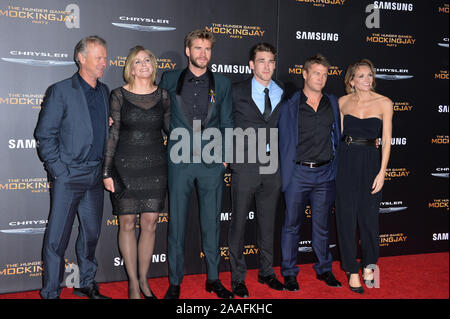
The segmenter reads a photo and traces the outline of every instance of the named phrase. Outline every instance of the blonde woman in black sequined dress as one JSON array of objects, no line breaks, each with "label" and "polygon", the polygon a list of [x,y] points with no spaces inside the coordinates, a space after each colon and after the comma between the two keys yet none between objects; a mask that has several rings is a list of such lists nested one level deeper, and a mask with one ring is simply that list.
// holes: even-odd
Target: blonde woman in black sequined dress
[{"label": "blonde woman in black sequined dress", "polygon": [[[119,248],[123,258],[129,280],[129,298],[140,299],[142,294],[145,298],[156,298],[149,286],[147,276],[155,244],[156,223],[158,215],[164,208],[167,189],[167,156],[163,138],[163,131],[167,132],[170,119],[170,101],[167,91],[157,87],[154,83],[156,75],[156,58],[150,51],[140,46],[132,49],[126,60],[124,70],[124,77],[127,84],[112,91],[110,101],[110,115],[113,121],[110,131],[103,170],[104,184],[106,189],[111,192],[113,212],[119,219]],[[135,234],[137,215],[140,214],[140,233],[138,242]]]}]

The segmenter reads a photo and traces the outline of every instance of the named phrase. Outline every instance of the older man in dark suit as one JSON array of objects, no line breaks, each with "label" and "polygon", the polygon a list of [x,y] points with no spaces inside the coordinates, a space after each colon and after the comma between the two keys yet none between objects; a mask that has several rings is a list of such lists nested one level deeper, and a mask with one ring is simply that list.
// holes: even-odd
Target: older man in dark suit
[{"label": "older man in dark suit", "polygon": [[97,269],[95,252],[100,233],[103,210],[103,200],[104,196],[102,175],[101,171],[107,137],[107,119],[109,104],[109,88],[98,80],[103,75],[107,62],[106,42],[98,36],[90,36],[81,40],[75,47],[74,58],[80,70],[70,78],[57,83],[48,88],[35,132],[39,148],[39,153],[43,161],[51,183],[51,210],[48,224],[44,239],[43,254],[44,270],[41,296],[46,299],[59,298],[65,265],[64,256],[70,237],[75,216],[79,216],[79,231],[76,247],[79,269],[79,287],[74,288],[74,294],[95,299],[107,299],[101,295],[94,280]]}]

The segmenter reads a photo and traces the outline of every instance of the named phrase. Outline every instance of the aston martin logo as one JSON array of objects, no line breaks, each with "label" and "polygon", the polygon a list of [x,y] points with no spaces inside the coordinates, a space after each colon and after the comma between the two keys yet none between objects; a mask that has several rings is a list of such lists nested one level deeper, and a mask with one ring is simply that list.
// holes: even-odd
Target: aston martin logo
[{"label": "aston martin logo", "polygon": [[42,67],[55,66],[66,66],[75,64],[75,62],[71,61],[65,61],[45,60],[26,59],[14,58],[2,58],[2,60],[9,62],[22,64],[36,66]]},{"label": "aston martin logo", "polygon": [[145,26],[137,24],[116,23],[115,23],[111,23],[115,26],[119,27],[133,30],[138,31],[152,32],[165,31],[173,31],[177,29],[174,27],[154,26]]},{"label": "aston martin logo", "polygon": [[39,234],[44,234],[46,228],[44,227],[42,228],[28,228],[14,229],[10,229],[0,230],[0,232],[8,234],[26,234],[24,235],[32,234],[30,235]]},{"label": "aston martin logo", "polygon": [[376,73],[375,78],[385,80],[401,80],[413,78],[413,75],[401,75],[395,74],[391,75],[387,74],[377,74]]}]

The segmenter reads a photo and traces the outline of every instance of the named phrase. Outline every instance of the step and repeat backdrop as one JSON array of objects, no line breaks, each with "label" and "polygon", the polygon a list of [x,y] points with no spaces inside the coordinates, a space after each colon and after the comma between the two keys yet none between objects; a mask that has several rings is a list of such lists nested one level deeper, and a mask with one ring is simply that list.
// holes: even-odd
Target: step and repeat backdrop
[{"label": "step and repeat backdrop", "polygon": [[[262,40],[278,47],[278,60],[275,78],[285,83],[288,94],[302,88],[302,70],[305,59],[319,52],[328,57],[331,63],[326,91],[344,96],[344,76],[348,64],[363,58],[371,58],[377,69],[377,91],[391,98],[394,103],[392,151],[380,208],[380,234],[381,256],[448,251],[449,121],[448,73],[449,51],[449,1],[290,0],[240,0],[219,1],[197,0],[186,1],[166,0],[143,1],[97,0],[56,0],[26,1],[0,0],[0,293],[40,289],[42,282],[42,243],[49,212],[51,186],[38,156],[33,135],[45,90],[53,83],[69,77],[77,71],[73,58],[74,45],[86,35],[99,35],[108,42],[108,68],[101,80],[112,89],[123,85],[123,67],[130,48],[140,44],[153,51],[158,59],[158,82],[163,71],[187,67],[187,60],[184,54],[184,36],[195,28],[206,28],[217,36],[210,67],[213,71],[224,74],[234,82],[251,76],[248,60],[249,48]],[[97,250],[99,269],[95,280],[102,282],[126,280],[126,275],[117,244],[118,221],[111,213],[109,196],[106,191],[102,233]],[[206,269],[201,244],[196,194],[193,193],[187,231],[185,274],[204,273]],[[158,217],[156,245],[148,277],[167,277],[167,227],[170,214],[166,208]],[[231,172],[224,174],[223,206],[221,216],[221,271],[229,271],[227,231],[232,216],[230,194]],[[258,248],[256,244],[255,220],[258,212],[249,211],[244,252],[250,269],[258,267]],[[299,263],[312,263],[315,259],[311,246],[311,216],[308,208],[299,246]],[[72,265],[77,263],[74,247],[79,228],[76,220],[66,255],[67,276],[71,274]],[[275,266],[280,264],[280,231],[284,218],[284,208],[282,203],[277,211],[275,242]],[[334,222],[330,246],[335,260],[340,260]]]}]

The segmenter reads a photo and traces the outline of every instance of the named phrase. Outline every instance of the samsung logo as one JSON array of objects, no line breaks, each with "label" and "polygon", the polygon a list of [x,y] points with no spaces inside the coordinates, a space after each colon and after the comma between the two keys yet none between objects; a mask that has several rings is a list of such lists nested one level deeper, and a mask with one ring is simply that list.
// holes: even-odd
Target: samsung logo
[{"label": "samsung logo", "polygon": [[438,112],[441,113],[449,113],[449,105],[439,105],[438,108]]},{"label": "samsung logo", "polygon": [[413,11],[414,7],[412,3],[389,2],[386,1],[374,1],[374,9],[380,9],[398,11],[409,11],[409,12]]},{"label": "samsung logo", "polygon": [[[230,221],[232,217],[232,212],[222,212],[220,216],[220,221]],[[255,218],[254,213],[253,211],[250,211],[247,216],[247,220],[253,220]]]},{"label": "samsung logo", "polygon": [[449,233],[434,233],[433,236],[433,241],[449,240]]},{"label": "samsung logo", "polygon": [[330,41],[335,42],[339,41],[339,34],[337,33],[314,32],[304,31],[296,31],[296,39],[301,40],[305,40],[326,41]]},{"label": "samsung logo", "polygon": [[247,65],[230,65],[216,64],[212,64],[210,69],[214,72],[220,73],[235,74],[251,74],[252,72],[251,68]]},{"label": "samsung logo", "polygon": [[[165,254],[153,254],[152,257],[151,263],[162,263],[166,262],[167,258],[167,255]],[[124,262],[122,258],[120,257],[115,257],[113,261],[113,265],[116,267],[123,266],[124,264]]]},{"label": "samsung logo", "polygon": [[36,140],[34,139],[10,139],[8,142],[8,148],[11,149],[35,149],[36,147]]},{"label": "samsung logo", "polygon": [[391,145],[406,145],[407,143],[407,138],[405,137],[401,138],[397,137],[393,138],[395,137],[391,138]]}]

